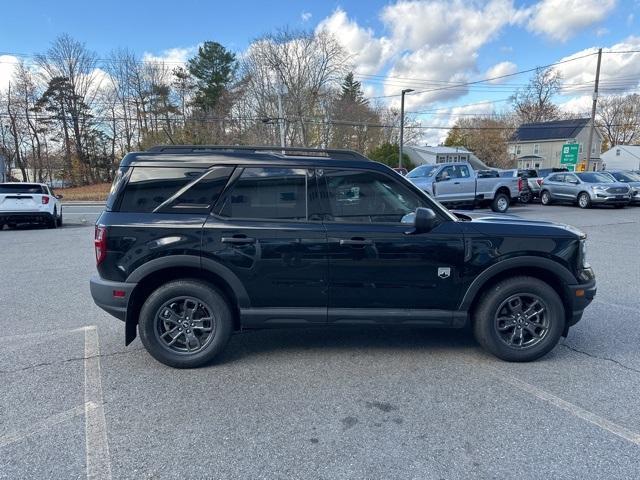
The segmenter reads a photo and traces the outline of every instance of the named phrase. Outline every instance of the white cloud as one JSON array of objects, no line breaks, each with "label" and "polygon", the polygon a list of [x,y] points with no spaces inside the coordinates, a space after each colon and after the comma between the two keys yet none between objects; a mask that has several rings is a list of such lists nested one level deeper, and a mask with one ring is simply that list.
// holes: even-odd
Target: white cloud
[{"label": "white cloud", "polygon": [[384,7],[381,17],[388,30],[392,32],[392,45],[398,45],[396,60],[389,72],[384,92],[388,95],[398,94],[400,89],[392,77],[422,79],[416,83],[418,92],[407,97],[407,105],[411,107],[436,101],[448,100],[465,95],[469,91],[465,86],[455,87],[454,83],[464,83],[476,69],[479,49],[495,38],[505,26],[520,23],[526,18],[514,7],[512,0],[490,0],[481,4],[476,2],[435,0],[425,2],[413,1],[401,2]]},{"label": "white cloud", "polygon": [[563,102],[558,105],[561,110],[567,113],[570,113],[580,117],[589,116],[591,111],[592,105],[592,95],[581,95],[579,96],[573,97],[568,100]]},{"label": "white cloud", "polygon": [[189,58],[197,52],[197,46],[191,46],[193,47],[179,48],[171,48],[163,51],[159,54],[154,54],[146,51],[143,55],[143,61],[156,62],[164,62],[170,65],[185,64]]},{"label": "white cloud", "polygon": [[376,38],[372,30],[360,27],[356,22],[349,19],[345,11],[338,8],[331,15],[320,22],[316,28],[316,32],[325,31],[334,35],[337,40],[349,54],[357,72],[363,74],[369,74],[377,72],[389,58],[391,51],[391,42],[386,37]]},{"label": "white cloud", "polygon": [[5,91],[9,84],[13,74],[19,61],[17,57],[10,55],[0,55],[0,91]]},{"label": "white cloud", "polygon": [[[610,52],[626,52],[640,50],[640,37],[631,36],[623,41],[603,49],[600,77],[600,94],[620,94],[638,89],[640,85],[640,52],[622,53],[606,53]],[[564,63],[555,67],[562,77],[563,88],[562,93],[566,95],[576,95],[587,94],[593,90],[597,55],[591,55],[587,57]],[[598,52],[596,48],[589,48],[575,53],[570,56],[562,58],[561,61],[569,60],[589,54]]]},{"label": "white cloud", "polygon": [[301,19],[303,22],[307,22],[308,21],[311,19],[312,15],[310,12],[303,12],[301,15]]},{"label": "white cloud", "polygon": [[507,78],[497,78],[515,73],[517,70],[517,66],[514,62],[504,61],[494,65],[488,69],[485,75],[486,78],[495,78],[495,80],[491,80],[487,83],[495,84],[499,84],[507,81]]},{"label": "white cloud", "polygon": [[595,33],[598,38],[602,37],[610,33],[609,29],[604,27],[599,27],[601,28],[597,28]]},{"label": "white cloud", "polygon": [[527,27],[530,31],[550,37],[551,39],[564,42],[584,28],[603,20],[615,6],[617,0],[544,0],[522,12],[529,15]]}]

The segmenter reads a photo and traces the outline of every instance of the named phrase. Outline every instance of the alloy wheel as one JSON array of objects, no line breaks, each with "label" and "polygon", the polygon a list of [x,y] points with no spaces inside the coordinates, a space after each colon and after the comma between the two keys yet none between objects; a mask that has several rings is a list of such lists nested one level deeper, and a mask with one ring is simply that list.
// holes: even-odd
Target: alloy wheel
[{"label": "alloy wheel", "polygon": [[174,298],[164,303],[158,310],[156,314],[154,333],[161,346],[173,352],[183,354],[194,354],[200,352],[211,342],[215,335],[216,325],[216,319],[210,306],[198,298],[187,296]]},{"label": "alloy wheel", "polygon": [[494,325],[502,342],[512,348],[521,349],[531,347],[541,342],[549,331],[550,325],[548,308],[541,298],[532,294],[519,293],[511,296],[502,302],[496,312]]}]

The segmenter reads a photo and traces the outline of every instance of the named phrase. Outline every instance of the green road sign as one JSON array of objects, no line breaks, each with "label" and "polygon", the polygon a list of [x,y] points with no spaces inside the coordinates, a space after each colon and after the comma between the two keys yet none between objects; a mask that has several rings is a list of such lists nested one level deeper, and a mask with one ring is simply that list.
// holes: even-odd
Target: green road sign
[{"label": "green road sign", "polygon": [[579,144],[575,143],[571,144],[564,144],[562,148],[561,164],[576,164],[578,160],[579,150]]}]

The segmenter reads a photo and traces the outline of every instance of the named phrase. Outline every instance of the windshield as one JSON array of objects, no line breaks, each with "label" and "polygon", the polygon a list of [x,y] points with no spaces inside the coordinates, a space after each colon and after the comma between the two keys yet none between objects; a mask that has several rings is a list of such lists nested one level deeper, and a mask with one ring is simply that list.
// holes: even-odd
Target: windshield
[{"label": "windshield", "polygon": [[575,174],[584,182],[589,183],[611,183],[615,180],[608,174],[601,173],[595,172],[587,172],[585,173],[579,173]]},{"label": "windshield", "polygon": [[19,183],[12,183],[8,184],[0,184],[0,194],[43,194],[43,187],[39,185]]},{"label": "windshield", "polygon": [[408,178],[412,178],[431,177],[435,173],[436,165],[424,165],[426,166],[421,166],[414,169],[406,175]]},{"label": "windshield", "polygon": [[608,173],[614,177],[617,181],[626,182],[636,182],[640,181],[640,175],[635,174],[631,172],[606,172]]}]

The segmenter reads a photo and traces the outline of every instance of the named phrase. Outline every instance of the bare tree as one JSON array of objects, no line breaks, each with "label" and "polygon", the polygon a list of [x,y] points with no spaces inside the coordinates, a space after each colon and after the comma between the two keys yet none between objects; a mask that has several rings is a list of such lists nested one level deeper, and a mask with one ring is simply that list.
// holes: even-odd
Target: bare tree
[{"label": "bare tree", "polygon": [[640,95],[636,94],[630,94],[628,95],[618,95],[604,96],[599,99],[596,122],[604,135],[606,143],[611,147],[623,144],[628,144],[640,137]]},{"label": "bare tree", "polygon": [[54,41],[52,45],[45,54],[36,55],[36,63],[41,67],[45,81],[49,83],[55,79],[64,79],[69,88],[64,92],[70,127],[73,133],[75,152],[81,165],[88,164],[89,179],[93,181],[94,173],[90,158],[86,153],[83,143],[90,121],[90,110],[97,91],[95,72],[96,62],[96,55],[79,42],[64,33]]},{"label": "bare tree", "polygon": [[526,87],[522,90],[517,91],[511,98],[514,110],[521,123],[543,122],[557,119],[559,116],[559,107],[553,103],[553,96],[560,91],[561,74],[556,70],[551,68],[538,68]]}]

